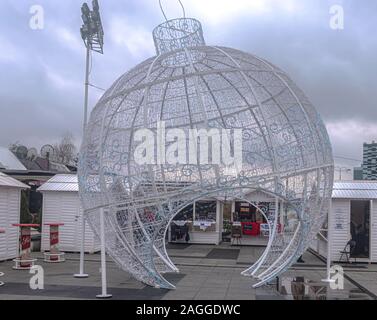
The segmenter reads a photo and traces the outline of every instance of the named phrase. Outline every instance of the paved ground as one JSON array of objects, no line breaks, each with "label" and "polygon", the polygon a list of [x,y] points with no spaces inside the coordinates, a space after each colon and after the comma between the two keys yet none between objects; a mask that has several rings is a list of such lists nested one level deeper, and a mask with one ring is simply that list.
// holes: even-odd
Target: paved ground
[{"label": "paved ground", "polygon": [[[169,245],[168,249],[170,256],[180,270],[180,274],[167,274],[168,280],[175,284],[177,289],[172,291],[150,288],[136,281],[117,267],[109,258],[108,269],[108,291],[117,299],[159,300],[164,299],[194,300],[209,299],[213,300],[232,299],[254,300],[261,299],[300,299],[304,294],[306,298],[317,299],[368,299],[375,298],[377,294],[377,266],[359,265],[352,265],[345,268],[346,276],[344,290],[330,290],[320,280],[325,277],[325,263],[309,252],[304,255],[305,264],[296,264],[277,283],[257,289],[253,289],[254,280],[240,275],[240,273],[259,257],[264,247],[231,247],[227,243],[217,247],[209,245]],[[99,272],[100,262],[100,254],[86,255],[86,270],[91,276],[87,279],[75,279],[72,275],[78,271],[79,254],[67,254],[67,262],[60,264],[47,264],[43,262],[41,254],[34,254],[39,260],[39,264],[43,266],[45,273],[45,289],[36,291],[30,289],[29,282],[31,275],[26,271],[18,271],[12,270],[12,262],[6,262],[0,263],[0,271],[6,273],[2,278],[6,285],[0,288],[0,300],[14,299],[93,299],[100,290],[101,281]]]}]

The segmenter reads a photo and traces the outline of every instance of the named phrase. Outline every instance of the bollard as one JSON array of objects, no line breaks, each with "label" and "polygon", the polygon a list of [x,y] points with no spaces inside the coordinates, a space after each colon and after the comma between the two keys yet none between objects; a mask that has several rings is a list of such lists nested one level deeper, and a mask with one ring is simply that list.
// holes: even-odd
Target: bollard
[{"label": "bollard", "polygon": [[30,270],[34,265],[37,259],[32,259],[30,255],[31,253],[31,227],[38,227],[41,225],[35,224],[13,224],[12,226],[20,228],[20,232],[19,249],[20,253],[19,257],[13,260],[15,264],[12,269],[19,270]]},{"label": "bollard", "polygon": [[59,227],[65,225],[62,223],[48,223],[44,225],[50,227],[50,252],[44,252],[44,261],[50,263],[58,263],[65,262],[65,254],[64,252],[60,252],[59,247]]}]

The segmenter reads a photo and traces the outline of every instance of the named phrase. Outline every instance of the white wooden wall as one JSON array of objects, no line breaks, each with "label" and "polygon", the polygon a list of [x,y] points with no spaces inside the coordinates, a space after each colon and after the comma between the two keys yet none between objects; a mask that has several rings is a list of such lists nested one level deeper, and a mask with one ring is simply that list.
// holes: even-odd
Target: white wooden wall
[{"label": "white wooden wall", "polygon": [[189,243],[194,244],[213,244],[218,245],[219,243],[219,237],[222,235],[218,232],[190,232],[190,239]]},{"label": "white wooden wall", "polygon": [[[81,211],[81,207],[78,195],[76,192],[43,192],[42,235],[41,252],[49,251],[50,247],[49,236],[49,226],[43,225],[46,223],[64,223],[64,226],[59,227],[59,234],[60,242],[59,246],[61,251],[70,252],[80,252],[81,234],[80,235],[81,226],[80,219]],[[86,222],[85,233],[85,252],[89,252],[92,253],[100,250],[100,246],[88,224]]]},{"label": "white wooden wall", "polygon": [[331,255],[333,261],[338,261],[340,258],[341,252],[344,248],[347,242],[351,239],[350,230],[350,199],[333,199],[332,203],[331,218],[332,227],[331,240],[332,245],[331,248]]},{"label": "white wooden wall", "polygon": [[[341,251],[343,250],[347,242],[351,239],[350,229],[351,199],[333,199],[331,216],[332,222],[332,244],[331,255],[333,261],[337,261],[340,259]],[[377,262],[377,200],[371,201],[370,232],[370,262]],[[326,258],[327,252],[327,243],[318,237],[318,240],[314,240],[310,247]]]},{"label": "white wooden wall", "polygon": [[20,221],[20,205],[21,199],[20,195],[21,193],[20,189],[6,188],[0,188],[0,229],[5,229],[6,233],[4,234],[0,234],[0,261],[8,260],[16,258],[18,256],[19,246],[19,232],[17,227],[13,227],[12,224],[19,223]]}]

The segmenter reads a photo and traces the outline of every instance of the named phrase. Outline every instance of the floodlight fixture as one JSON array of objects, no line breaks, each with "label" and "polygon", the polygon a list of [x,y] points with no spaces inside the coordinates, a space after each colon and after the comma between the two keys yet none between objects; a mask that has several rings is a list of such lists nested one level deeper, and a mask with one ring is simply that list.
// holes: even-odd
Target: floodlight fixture
[{"label": "floodlight fixture", "polygon": [[90,13],[90,9],[87,3],[84,3],[82,6],[81,10],[84,16],[88,17],[89,19]]},{"label": "floodlight fixture", "polygon": [[93,11],[99,13],[99,5],[98,0],[93,0],[92,3]]},{"label": "floodlight fixture", "polygon": [[104,34],[100,14],[98,1],[93,1],[93,10],[90,9],[87,3],[83,4],[81,9],[82,13],[83,26],[81,28],[81,35],[85,45],[87,49],[103,54],[103,45],[104,41],[103,40]]}]

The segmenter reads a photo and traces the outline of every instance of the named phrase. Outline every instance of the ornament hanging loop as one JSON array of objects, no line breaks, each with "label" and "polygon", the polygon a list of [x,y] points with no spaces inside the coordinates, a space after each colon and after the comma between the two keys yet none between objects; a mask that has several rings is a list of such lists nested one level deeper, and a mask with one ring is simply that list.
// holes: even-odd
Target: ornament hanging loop
[{"label": "ornament hanging loop", "polygon": [[[159,0],[159,3],[160,9],[166,21],[169,21],[169,19],[168,19],[166,14],[163,8],[162,1],[163,0]],[[178,0],[179,3],[182,9],[183,13],[183,18],[186,18],[186,14],[184,6],[181,0]]]}]

